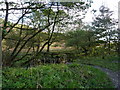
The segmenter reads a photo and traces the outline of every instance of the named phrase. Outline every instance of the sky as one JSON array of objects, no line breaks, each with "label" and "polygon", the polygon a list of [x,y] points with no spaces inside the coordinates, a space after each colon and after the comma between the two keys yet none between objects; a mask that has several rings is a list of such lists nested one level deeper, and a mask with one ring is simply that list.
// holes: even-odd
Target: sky
[{"label": "sky", "polygon": [[94,10],[99,10],[99,8],[102,4],[103,5],[109,8],[110,8],[111,11],[114,11],[113,18],[118,19],[118,3],[120,0],[93,0],[93,2],[86,15],[85,19],[82,21],[87,22],[91,22],[92,20],[92,16],[93,16],[91,12],[91,10],[96,9]]},{"label": "sky", "polygon": [[[98,10],[100,9],[98,8],[102,5],[104,5],[109,8],[110,8],[111,11],[114,11],[113,17],[116,19],[118,19],[118,3],[120,0],[92,0],[93,2],[86,15],[85,19],[83,19],[83,21],[88,23],[92,21],[93,14],[91,12],[93,9]],[[15,2],[16,2],[21,0],[15,0],[13,1]],[[12,1],[14,0],[9,0],[7,1]],[[5,0],[0,0],[0,1],[4,1]],[[69,1],[70,0],[68,0],[68,1]],[[85,0],[83,0],[83,1],[84,1]]]}]

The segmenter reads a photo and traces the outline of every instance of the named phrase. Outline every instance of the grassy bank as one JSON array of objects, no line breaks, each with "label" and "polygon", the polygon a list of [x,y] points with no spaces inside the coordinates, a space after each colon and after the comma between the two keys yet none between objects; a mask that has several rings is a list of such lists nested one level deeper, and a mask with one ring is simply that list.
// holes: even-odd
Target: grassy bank
[{"label": "grassy bank", "polygon": [[87,57],[83,59],[84,58],[76,60],[78,62],[84,64],[89,64],[99,66],[105,68],[107,68],[113,71],[118,71],[120,67],[120,62],[119,64],[120,60],[119,56],[115,55],[106,55],[104,59],[103,58],[99,56],[100,57]]},{"label": "grassy bank", "polygon": [[30,69],[20,68],[3,68],[3,88],[39,88],[37,87],[42,88],[113,88],[113,86],[110,80],[104,72],[102,72],[99,70],[89,66],[84,66],[77,64],[73,63],[75,64],[64,65],[66,64],[59,64],[43,65],[35,67],[29,68]]}]

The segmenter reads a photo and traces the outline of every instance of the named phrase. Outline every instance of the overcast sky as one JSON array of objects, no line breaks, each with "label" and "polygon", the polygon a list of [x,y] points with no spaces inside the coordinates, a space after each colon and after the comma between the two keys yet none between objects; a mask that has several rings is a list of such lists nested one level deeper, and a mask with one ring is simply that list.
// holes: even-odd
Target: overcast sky
[{"label": "overcast sky", "polygon": [[[91,0],[93,1],[92,5],[89,9],[87,14],[86,15],[85,19],[82,21],[87,22],[91,22],[92,20],[92,15],[91,10],[96,9],[94,10],[99,10],[99,8],[101,5],[105,5],[106,7],[110,8],[110,10],[114,11],[113,17],[117,19],[118,17],[118,3],[120,0]],[[7,0],[10,1],[16,1],[14,2],[18,1],[22,1],[20,0]],[[0,1],[4,1],[5,0],[0,0]],[[68,0],[68,1],[69,1],[70,0]],[[85,0],[83,0],[83,1],[84,1]]]},{"label": "overcast sky", "polygon": [[101,5],[105,5],[106,7],[110,8],[111,11],[114,11],[113,17],[116,19],[118,19],[118,3],[120,0],[93,0],[92,6],[90,7],[87,14],[86,13],[86,18],[82,21],[87,22],[91,22],[92,20],[92,15],[91,10],[96,9],[94,10],[99,10],[99,8]]}]

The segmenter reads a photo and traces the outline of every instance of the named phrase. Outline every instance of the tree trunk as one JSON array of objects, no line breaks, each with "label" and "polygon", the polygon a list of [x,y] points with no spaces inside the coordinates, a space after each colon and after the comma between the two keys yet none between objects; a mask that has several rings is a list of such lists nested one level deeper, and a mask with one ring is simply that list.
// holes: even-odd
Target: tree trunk
[{"label": "tree trunk", "polygon": [[109,51],[109,56],[110,54],[111,48],[110,43],[110,39],[109,41],[108,47]]},{"label": "tree trunk", "polygon": [[47,48],[47,52],[51,51],[50,50],[50,45],[48,41]]},{"label": "tree trunk", "polygon": [[2,68],[2,44],[1,46],[2,42],[2,29],[0,29],[0,68]]},{"label": "tree trunk", "polygon": [[88,50],[84,47],[82,47],[84,51],[86,57],[88,54]]}]

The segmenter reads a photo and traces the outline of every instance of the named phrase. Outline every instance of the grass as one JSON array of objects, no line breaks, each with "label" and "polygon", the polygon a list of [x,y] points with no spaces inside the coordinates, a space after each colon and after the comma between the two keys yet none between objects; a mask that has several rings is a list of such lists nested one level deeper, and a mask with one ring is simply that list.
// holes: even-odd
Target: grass
[{"label": "grass", "polygon": [[104,58],[106,59],[102,59],[102,57],[90,57],[82,59],[80,59],[76,60],[83,64],[89,64],[98,66],[102,67],[107,68],[113,71],[118,71],[120,67],[119,63],[120,65],[120,63],[116,62],[113,61],[119,61],[120,60],[119,56],[115,55],[109,55]]},{"label": "grass", "polygon": [[0,68],[0,88],[2,88],[2,68]]},{"label": "grass", "polygon": [[105,73],[99,70],[92,67],[86,65],[82,65],[74,63],[72,64],[67,65],[65,64],[59,64],[43,65],[35,67],[29,68],[30,69],[20,68],[3,68],[3,88],[39,88],[37,87],[42,88],[114,88],[110,80]]}]

